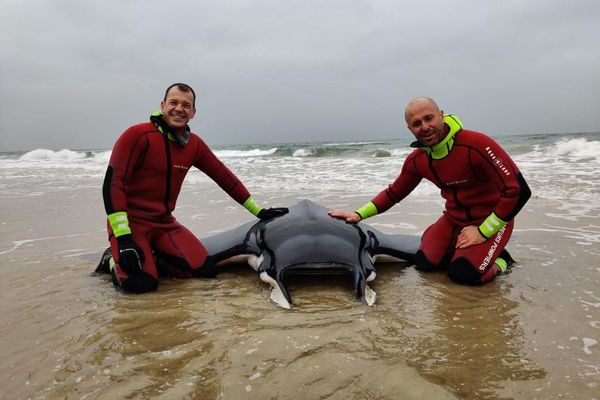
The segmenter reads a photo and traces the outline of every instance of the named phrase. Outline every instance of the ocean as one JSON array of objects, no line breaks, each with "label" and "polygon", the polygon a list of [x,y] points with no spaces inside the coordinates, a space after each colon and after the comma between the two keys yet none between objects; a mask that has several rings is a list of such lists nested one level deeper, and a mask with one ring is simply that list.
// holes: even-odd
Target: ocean
[{"label": "ocean", "polygon": [[[268,301],[269,290],[249,267],[228,267],[215,280],[161,280],[158,292],[134,296],[115,291],[107,278],[90,275],[107,243],[101,189],[111,149],[46,149],[0,153],[0,310],[1,398],[276,398],[283,399],[306,398],[529,398],[600,399],[600,133],[499,136],[495,138],[515,160],[534,194],[516,219],[515,229],[508,247],[517,262],[511,273],[481,287],[464,287],[450,282],[444,273],[421,273],[405,263],[382,266],[373,287],[379,298],[372,308],[354,298],[350,284],[332,279],[301,279],[291,284],[293,310],[281,310]],[[260,205],[287,206],[306,198],[330,208],[356,209],[395,179],[410,149],[408,139],[347,142],[249,144],[211,148],[244,183]],[[254,219],[200,172],[189,171],[174,216],[201,238]],[[436,187],[424,181],[405,201],[366,222],[386,232],[419,234],[441,214],[443,203]]]},{"label": "ocean", "polygon": [[[242,180],[254,192],[305,191],[309,194],[330,192],[337,193],[374,194],[395,179],[405,158],[411,151],[408,140],[388,140],[341,143],[330,142],[316,143],[280,143],[253,145],[213,146],[213,150]],[[572,134],[544,134],[497,137],[497,141],[509,152],[519,166],[537,198],[561,201],[587,201],[591,207],[597,206],[600,195],[600,133],[576,133]],[[61,150],[37,149],[29,152],[10,152],[0,153],[0,169],[2,173],[0,185],[5,196],[27,194],[28,190],[37,193],[41,186],[48,190],[66,188],[96,186],[104,176],[111,150]],[[190,189],[196,184],[209,182],[199,170],[191,169],[184,187]],[[432,185],[425,182],[414,191],[416,196],[437,196],[438,190]]]}]

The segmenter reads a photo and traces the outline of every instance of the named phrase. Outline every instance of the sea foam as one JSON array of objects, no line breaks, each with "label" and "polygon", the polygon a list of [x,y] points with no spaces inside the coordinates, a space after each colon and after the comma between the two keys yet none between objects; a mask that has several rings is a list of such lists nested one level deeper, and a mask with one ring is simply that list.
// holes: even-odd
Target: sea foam
[{"label": "sea foam", "polygon": [[600,141],[589,141],[584,138],[575,138],[577,139],[562,140],[552,146],[549,153],[556,156],[568,156],[576,158],[595,158],[600,162]]},{"label": "sea foam", "polygon": [[46,160],[50,160],[54,161],[59,160],[63,160],[67,161],[72,160],[77,160],[86,158],[86,152],[80,152],[74,151],[67,149],[63,149],[59,151],[55,151],[47,149],[36,149],[25,154],[20,157],[20,160],[25,161]]},{"label": "sea foam", "polygon": [[277,147],[276,147],[265,150],[258,149],[246,150],[218,150],[213,152],[219,157],[227,158],[234,157],[255,157],[268,156],[273,155],[277,151]]}]

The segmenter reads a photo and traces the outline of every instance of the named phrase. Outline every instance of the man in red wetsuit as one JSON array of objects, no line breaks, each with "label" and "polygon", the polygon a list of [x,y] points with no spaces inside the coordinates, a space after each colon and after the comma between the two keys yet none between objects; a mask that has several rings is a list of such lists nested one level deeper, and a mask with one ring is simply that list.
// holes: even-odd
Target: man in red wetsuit
[{"label": "man in red wetsuit", "polygon": [[132,126],[121,135],[114,146],[104,181],[103,196],[108,219],[107,226],[111,250],[106,251],[97,270],[112,273],[114,285],[126,291],[140,293],[155,290],[158,284],[159,269],[179,277],[213,277],[216,271],[201,242],[172,216],[184,178],[191,167],[196,167],[205,173],[235,200],[261,219],[273,218],[287,213],[287,208],[264,209],[258,206],[242,182],[220,161],[203,141],[189,129],[188,123],[195,115],[195,93],[188,84],[176,83],[167,88],[159,111],[150,116],[150,121]]},{"label": "man in red wetsuit", "polygon": [[413,99],[406,107],[405,118],[409,129],[417,140],[410,145],[417,148],[407,158],[397,179],[368,203],[354,212],[337,210],[331,211],[330,215],[354,223],[385,211],[406,197],[425,178],[440,188],[442,197],[446,200],[444,214],[425,231],[415,261],[416,267],[421,270],[447,268],[449,277],[459,283],[475,285],[489,282],[500,273],[505,272],[512,259],[505,248],[513,229],[514,219],[531,195],[531,191],[514,162],[504,150],[491,138],[481,133],[462,129],[462,122],[455,115],[444,115],[433,99],[421,97]]}]

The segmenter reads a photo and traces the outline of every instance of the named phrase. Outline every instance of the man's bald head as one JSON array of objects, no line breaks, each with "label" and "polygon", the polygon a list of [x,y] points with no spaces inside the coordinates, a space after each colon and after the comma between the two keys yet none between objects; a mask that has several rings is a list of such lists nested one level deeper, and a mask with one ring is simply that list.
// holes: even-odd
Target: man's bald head
[{"label": "man's bald head", "polygon": [[405,109],[405,119],[408,124],[408,118],[409,114],[414,108],[418,107],[429,106],[433,110],[439,112],[440,110],[436,102],[432,98],[426,97],[415,97],[408,103]]}]

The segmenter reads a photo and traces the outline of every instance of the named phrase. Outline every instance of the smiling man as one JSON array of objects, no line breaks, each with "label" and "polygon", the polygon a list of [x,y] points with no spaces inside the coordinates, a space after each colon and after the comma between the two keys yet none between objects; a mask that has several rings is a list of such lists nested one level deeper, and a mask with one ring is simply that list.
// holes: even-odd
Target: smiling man
[{"label": "smiling man", "polygon": [[167,88],[159,111],[151,115],[150,121],[132,126],[121,135],[114,146],[104,181],[103,194],[105,209],[108,216],[107,227],[111,248],[105,252],[97,271],[111,272],[114,285],[126,291],[140,293],[156,290],[158,283],[158,264],[163,271],[181,278],[214,276],[216,271],[201,242],[172,215],[184,179],[190,167],[196,167],[205,173],[235,200],[260,219],[269,219],[288,213],[286,208],[265,209],[258,206],[242,182],[224,165],[198,136],[190,131],[188,123],[195,115],[195,93],[188,84],[176,83]]},{"label": "smiling man", "polygon": [[417,140],[410,145],[417,148],[406,159],[398,178],[369,202],[354,212],[338,210],[331,211],[330,215],[353,223],[384,212],[403,199],[414,190],[424,177],[439,188],[445,201],[445,209],[442,216],[424,232],[415,261],[416,267],[421,270],[447,268],[449,277],[459,283],[475,285],[489,282],[500,273],[505,272],[513,260],[505,249],[513,229],[514,219],[531,195],[530,189],[513,161],[503,149],[491,138],[481,133],[463,129],[462,122],[454,115],[444,115],[434,100],[426,97],[418,97],[409,102],[405,111],[406,125]]}]

